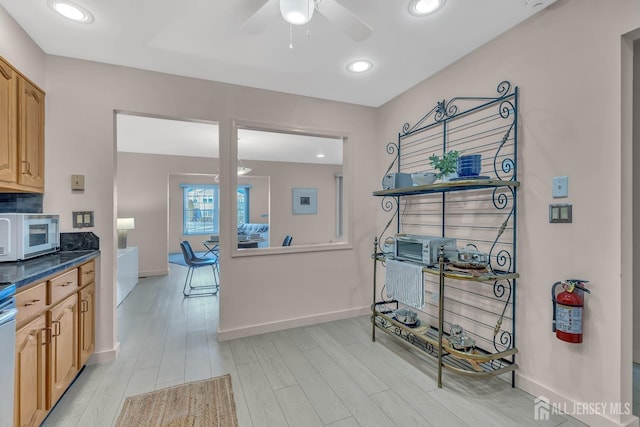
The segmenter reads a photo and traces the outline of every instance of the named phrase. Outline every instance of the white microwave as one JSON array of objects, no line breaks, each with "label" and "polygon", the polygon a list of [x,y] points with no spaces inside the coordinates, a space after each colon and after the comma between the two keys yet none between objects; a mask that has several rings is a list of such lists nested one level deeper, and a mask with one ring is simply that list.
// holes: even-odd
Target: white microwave
[{"label": "white microwave", "polygon": [[55,215],[35,213],[0,213],[0,262],[20,261],[57,251],[60,247],[59,215]]}]

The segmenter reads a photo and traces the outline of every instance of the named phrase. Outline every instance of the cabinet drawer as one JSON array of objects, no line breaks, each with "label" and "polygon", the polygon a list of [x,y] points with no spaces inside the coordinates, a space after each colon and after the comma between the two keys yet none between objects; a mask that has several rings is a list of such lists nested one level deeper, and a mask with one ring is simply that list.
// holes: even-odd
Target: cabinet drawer
[{"label": "cabinet drawer", "polygon": [[18,325],[30,318],[42,312],[46,306],[46,282],[43,282],[29,289],[16,294],[16,305],[18,309],[18,313],[16,317],[16,323]]},{"label": "cabinet drawer", "polygon": [[48,304],[54,304],[73,292],[77,290],[78,284],[78,269],[74,269],[57,277],[49,280],[49,293]]},{"label": "cabinet drawer", "polygon": [[94,282],[95,278],[95,261],[91,261],[86,263],[79,267],[79,278],[81,287],[93,282]]}]

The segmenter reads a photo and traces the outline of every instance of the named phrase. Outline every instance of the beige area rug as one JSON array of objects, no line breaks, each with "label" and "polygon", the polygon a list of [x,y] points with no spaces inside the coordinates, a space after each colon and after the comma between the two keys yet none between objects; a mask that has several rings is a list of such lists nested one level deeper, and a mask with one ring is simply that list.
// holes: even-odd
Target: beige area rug
[{"label": "beige area rug", "polygon": [[230,375],[223,376],[171,387],[144,394],[127,397],[116,423],[116,427],[166,426],[177,427],[187,426],[192,427],[237,427],[238,425]]}]

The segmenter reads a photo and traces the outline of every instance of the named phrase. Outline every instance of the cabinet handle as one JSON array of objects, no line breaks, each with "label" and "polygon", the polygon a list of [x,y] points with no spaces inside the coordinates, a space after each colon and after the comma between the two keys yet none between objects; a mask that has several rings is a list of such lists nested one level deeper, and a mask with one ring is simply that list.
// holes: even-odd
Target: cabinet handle
[{"label": "cabinet handle", "polygon": [[75,283],[73,281],[69,281],[65,283],[60,285],[62,287],[70,286],[71,285]]},{"label": "cabinet handle", "polygon": [[84,274],[89,275],[89,274],[93,274],[95,272],[92,270],[88,271],[84,271]]},{"label": "cabinet handle", "polygon": [[81,312],[84,313],[88,312],[88,300],[82,300],[81,303]]},{"label": "cabinet handle", "polygon": [[26,175],[32,176],[32,173],[30,171],[30,162],[28,161],[22,160],[23,165],[26,165],[26,171],[21,172],[25,175]]},{"label": "cabinet handle", "polygon": [[[61,333],[60,328],[60,322],[58,321],[52,321],[52,329],[57,329],[56,330],[56,332],[52,332],[52,337],[56,337],[60,335]],[[55,328],[54,327],[55,325]]]},{"label": "cabinet handle", "polygon": [[42,344],[43,346],[48,344],[51,343],[52,339],[52,329],[49,327],[43,329],[44,334],[44,338]]},{"label": "cabinet handle", "polygon": [[41,301],[39,299],[35,299],[30,302],[23,303],[25,307],[30,306],[32,306]]}]

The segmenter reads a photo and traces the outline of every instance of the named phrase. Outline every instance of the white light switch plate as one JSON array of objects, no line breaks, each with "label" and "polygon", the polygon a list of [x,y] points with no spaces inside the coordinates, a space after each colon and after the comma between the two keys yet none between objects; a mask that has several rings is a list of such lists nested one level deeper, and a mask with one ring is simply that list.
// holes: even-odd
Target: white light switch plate
[{"label": "white light switch plate", "polygon": [[553,178],[553,187],[552,194],[554,198],[561,198],[568,197],[568,176],[558,176]]}]

